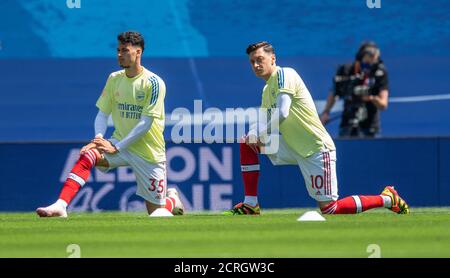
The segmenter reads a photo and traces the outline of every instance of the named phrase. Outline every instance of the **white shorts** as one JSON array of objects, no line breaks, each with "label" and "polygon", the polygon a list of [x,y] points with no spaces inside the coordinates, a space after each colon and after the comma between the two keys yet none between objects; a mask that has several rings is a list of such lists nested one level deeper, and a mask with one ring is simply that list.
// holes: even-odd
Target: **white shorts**
[{"label": "white shorts", "polygon": [[[161,205],[165,205],[165,199],[167,189],[166,182],[166,166],[165,162],[156,163],[156,164],[151,163],[132,153],[126,150],[122,150],[116,154],[103,154],[104,158],[108,161],[110,167],[97,167],[100,171],[106,172],[112,169],[122,166],[130,166],[135,174],[137,185],[137,190],[136,194],[152,204]],[[116,139],[109,140],[114,143],[118,143]]]},{"label": "white shorts", "polygon": [[273,154],[267,154],[273,165],[298,165],[304,178],[306,187],[310,196],[317,201],[334,201],[338,199],[338,195],[336,171],[336,152],[324,149],[322,152],[315,153],[307,158],[303,157],[295,153],[286,143],[281,135],[279,138],[279,148],[277,153]]}]

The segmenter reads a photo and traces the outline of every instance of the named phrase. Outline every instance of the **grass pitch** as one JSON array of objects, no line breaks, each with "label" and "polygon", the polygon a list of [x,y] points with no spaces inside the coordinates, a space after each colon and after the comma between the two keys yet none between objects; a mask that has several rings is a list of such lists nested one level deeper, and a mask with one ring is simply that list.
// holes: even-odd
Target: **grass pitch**
[{"label": "grass pitch", "polygon": [[263,210],[262,216],[225,216],[215,213],[201,213],[169,218],[148,218],[145,213],[119,213],[115,212],[93,213],[71,213],[68,219],[50,218],[39,218],[33,213],[0,213],[0,257],[68,257],[72,252],[66,248],[71,244],[80,245],[81,257],[227,257],[231,258],[244,257],[367,257],[374,253],[369,245],[378,244],[381,257],[450,257],[450,208],[413,208],[410,215],[397,215],[384,209],[380,209],[356,215],[337,215],[325,216],[327,222],[296,222],[297,219],[306,209],[272,210]]}]

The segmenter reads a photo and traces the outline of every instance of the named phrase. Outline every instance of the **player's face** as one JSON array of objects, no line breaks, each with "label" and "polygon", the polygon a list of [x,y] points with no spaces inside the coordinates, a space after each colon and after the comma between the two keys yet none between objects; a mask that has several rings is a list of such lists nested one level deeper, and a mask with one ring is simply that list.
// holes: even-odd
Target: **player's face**
[{"label": "player's face", "polygon": [[130,43],[124,44],[119,43],[117,50],[117,56],[119,65],[123,68],[129,68],[133,66],[136,62],[136,61],[140,54],[140,48],[138,47],[132,46]]},{"label": "player's face", "polygon": [[272,75],[273,68],[275,64],[275,55],[271,53],[267,53],[263,48],[259,48],[249,54],[249,60],[252,67],[252,69],[256,75],[256,76],[264,78],[270,77],[271,73]]}]

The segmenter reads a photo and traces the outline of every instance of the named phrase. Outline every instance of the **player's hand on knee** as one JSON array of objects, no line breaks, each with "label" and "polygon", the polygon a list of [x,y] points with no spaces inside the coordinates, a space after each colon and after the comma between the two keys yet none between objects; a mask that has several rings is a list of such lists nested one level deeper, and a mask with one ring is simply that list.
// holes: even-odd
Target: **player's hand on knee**
[{"label": "player's hand on knee", "polygon": [[91,149],[96,147],[96,144],[91,142],[91,143],[88,144],[82,147],[80,151],[80,155],[83,155],[84,154]]},{"label": "player's hand on knee", "polygon": [[95,144],[97,149],[102,153],[114,154],[118,152],[118,149],[109,141],[103,138],[96,138],[91,141],[91,142]]}]

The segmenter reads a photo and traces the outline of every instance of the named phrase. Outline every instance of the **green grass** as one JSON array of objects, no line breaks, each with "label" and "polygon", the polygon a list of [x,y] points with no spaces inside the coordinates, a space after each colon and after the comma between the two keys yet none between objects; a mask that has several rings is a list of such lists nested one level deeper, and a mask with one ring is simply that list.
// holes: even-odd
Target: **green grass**
[{"label": "green grass", "polygon": [[33,213],[0,213],[0,257],[67,257],[66,247],[70,244],[78,244],[81,249],[81,257],[317,257],[367,257],[371,254],[366,251],[368,244],[380,245],[381,257],[450,257],[450,208],[415,208],[410,215],[397,215],[384,209],[380,209],[356,215],[338,215],[326,216],[327,222],[296,222],[297,217],[306,209],[272,210],[264,210],[262,216],[226,216],[210,213],[201,213],[169,218],[149,218],[143,213],[71,213],[68,219],[50,218],[39,218]]}]

